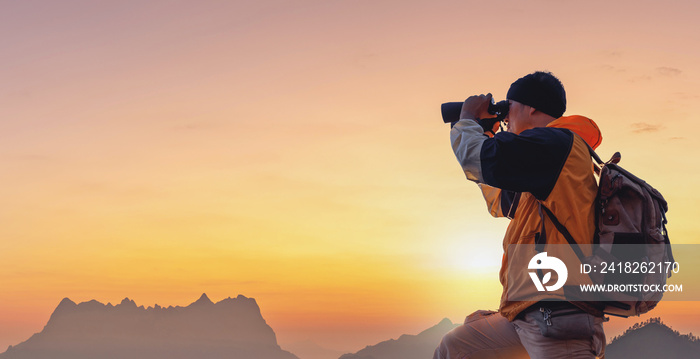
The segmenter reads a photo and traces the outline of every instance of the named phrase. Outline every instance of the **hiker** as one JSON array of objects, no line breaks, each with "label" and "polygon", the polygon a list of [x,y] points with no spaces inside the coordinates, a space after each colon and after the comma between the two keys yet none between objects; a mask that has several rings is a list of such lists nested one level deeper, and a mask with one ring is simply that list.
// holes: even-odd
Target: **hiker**
[{"label": "hiker", "polygon": [[[581,244],[592,244],[595,228],[594,207],[597,185],[587,144],[595,149],[603,139],[594,121],[582,116],[563,116],[566,108],[566,96],[562,83],[549,72],[535,72],[518,79],[511,85],[507,95],[509,110],[506,119],[506,130],[489,137],[475,120],[492,117],[487,111],[492,94],[469,97],[463,104],[459,121],[453,124],[450,136],[454,152],[468,179],[477,183],[482,191],[490,213],[496,217],[506,217],[511,220],[503,240],[504,251],[512,244],[535,244],[536,239],[546,238],[546,244],[567,244],[567,240],[542,214],[542,207],[549,208]],[[504,288],[498,312],[479,310],[469,315],[463,324],[445,335],[435,352],[434,359],[479,358],[581,358],[603,357],[605,345],[602,308],[591,302],[511,301],[506,294],[508,252],[504,252],[499,278]],[[556,322],[576,328],[580,326],[578,322],[561,323],[566,320],[591,322],[591,334],[582,339],[545,337],[536,322],[542,307],[548,310],[572,310],[582,313]]]}]

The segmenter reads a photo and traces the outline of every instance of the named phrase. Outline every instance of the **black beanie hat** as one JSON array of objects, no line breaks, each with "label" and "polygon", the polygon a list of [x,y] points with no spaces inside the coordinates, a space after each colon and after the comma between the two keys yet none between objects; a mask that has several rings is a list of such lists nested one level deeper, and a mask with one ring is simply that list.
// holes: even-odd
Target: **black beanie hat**
[{"label": "black beanie hat", "polygon": [[566,109],[566,95],[562,84],[555,76],[548,72],[536,72],[525,76],[517,80],[511,85],[507,95],[507,99],[516,101],[533,108],[555,118],[561,117],[564,113]]}]

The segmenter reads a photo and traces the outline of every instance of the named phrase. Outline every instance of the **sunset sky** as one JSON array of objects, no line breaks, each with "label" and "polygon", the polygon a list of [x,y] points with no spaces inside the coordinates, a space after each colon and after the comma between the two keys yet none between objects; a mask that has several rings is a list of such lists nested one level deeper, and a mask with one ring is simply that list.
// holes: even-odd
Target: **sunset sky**
[{"label": "sunset sky", "polygon": [[[440,120],[439,104],[489,92],[503,100],[512,81],[535,70],[550,70],[563,81],[568,97],[567,114],[586,115],[597,122],[605,137],[597,152],[605,158],[620,150],[623,165],[660,190],[669,202],[669,230],[673,243],[700,243],[697,203],[700,199],[700,142],[693,137],[700,126],[700,4],[696,1],[361,1],[272,0],[250,1],[29,1],[0,1],[0,352],[40,331],[62,298],[117,303],[127,296],[140,305],[188,305],[205,292],[214,302],[240,294],[255,298],[282,345],[308,339],[327,347],[351,351],[406,333],[417,333],[447,317],[456,322],[474,310],[497,308],[501,290],[497,275],[506,220],[490,218],[477,187],[466,180],[449,146],[449,127]],[[651,313],[682,332],[700,332],[700,302],[670,302]],[[615,320],[606,331],[609,337],[637,320]]]}]

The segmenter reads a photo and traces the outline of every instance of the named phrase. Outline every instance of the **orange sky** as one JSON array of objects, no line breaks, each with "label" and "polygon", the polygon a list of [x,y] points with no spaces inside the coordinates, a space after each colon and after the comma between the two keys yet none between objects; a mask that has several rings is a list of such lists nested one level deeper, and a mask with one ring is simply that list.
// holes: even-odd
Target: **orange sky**
[{"label": "orange sky", "polygon": [[[415,333],[447,317],[456,322],[475,309],[495,308],[501,291],[496,279],[505,220],[490,220],[477,187],[466,181],[450,150],[447,127],[439,119],[439,104],[488,91],[501,100],[512,80],[535,70],[551,70],[566,85],[570,114],[583,114],[597,121],[604,134],[601,157],[621,150],[624,165],[659,189],[670,203],[669,228],[674,243],[697,243],[700,223],[695,217],[700,173],[699,145],[690,135],[699,128],[700,56],[697,2],[619,1],[494,1],[272,1],[244,2],[201,1],[23,2],[4,3],[0,12],[0,80],[0,180],[0,351],[39,332],[62,297],[117,303],[127,295],[141,305],[188,305],[205,292],[215,301],[240,294],[256,298],[282,344],[306,339],[348,351],[405,333]],[[655,311],[677,330],[699,332],[700,303],[674,303]],[[610,331],[634,323],[632,319],[612,325]]]}]

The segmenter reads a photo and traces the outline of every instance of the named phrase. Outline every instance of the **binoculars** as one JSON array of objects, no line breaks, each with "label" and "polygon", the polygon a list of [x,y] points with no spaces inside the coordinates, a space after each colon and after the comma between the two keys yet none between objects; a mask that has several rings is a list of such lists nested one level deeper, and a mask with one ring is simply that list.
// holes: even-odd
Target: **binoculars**
[{"label": "binoculars", "polygon": [[[507,116],[509,108],[509,104],[507,100],[503,100],[496,103],[489,103],[488,112],[496,117],[483,119],[475,119],[481,126],[485,132],[493,132],[493,127],[495,123],[503,120]],[[463,102],[448,102],[441,105],[442,118],[445,123],[454,123],[460,120],[459,119]]]}]

